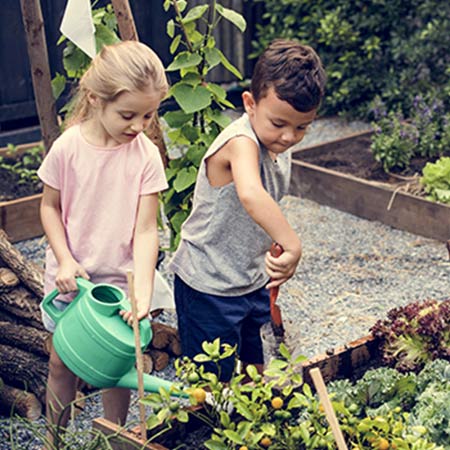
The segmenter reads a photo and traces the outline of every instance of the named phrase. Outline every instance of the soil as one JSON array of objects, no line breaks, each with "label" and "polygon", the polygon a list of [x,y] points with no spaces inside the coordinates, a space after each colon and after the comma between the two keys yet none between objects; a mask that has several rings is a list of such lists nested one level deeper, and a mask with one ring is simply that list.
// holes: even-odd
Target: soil
[{"label": "soil", "polygon": [[383,169],[381,164],[375,160],[370,150],[370,135],[366,133],[351,139],[343,139],[316,146],[301,150],[295,153],[294,158],[298,160],[339,172],[351,175],[366,180],[387,183],[395,187],[400,184],[408,182],[416,184],[417,190],[421,191],[418,181],[424,166],[429,161],[425,158],[413,158],[409,167],[405,170],[386,173]]},{"label": "soil", "polygon": [[16,174],[6,169],[0,167],[0,201],[8,201],[36,194],[42,192],[42,183],[35,183],[34,184],[21,182],[20,177]]}]

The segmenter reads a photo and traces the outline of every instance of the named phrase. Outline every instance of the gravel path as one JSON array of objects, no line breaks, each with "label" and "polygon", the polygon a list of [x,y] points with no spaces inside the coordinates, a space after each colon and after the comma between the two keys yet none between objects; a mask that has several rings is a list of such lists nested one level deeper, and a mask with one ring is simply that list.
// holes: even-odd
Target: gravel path
[{"label": "gravel path", "polygon": [[[370,326],[379,318],[383,318],[391,307],[404,305],[412,301],[430,298],[442,299],[448,298],[450,265],[447,251],[444,244],[394,229],[377,222],[368,221],[304,199],[288,196],[283,200],[282,205],[289,221],[303,239],[303,258],[295,276],[280,289],[279,302],[285,322],[295,323],[300,353],[310,357],[368,334]],[[360,122],[344,123],[338,119],[317,121],[302,146],[331,139],[368,127]],[[5,418],[0,425],[0,450],[14,449],[39,449],[37,441],[29,442],[22,423]],[[92,418],[102,416],[102,408],[97,396],[88,402],[84,412],[77,417],[73,426],[77,430],[89,430]],[[18,248],[28,256],[38,262],[43,263],[43,249],[38,239],[17,243]],[[9,442],[10,427],[21,428],[20,445],[13,447]],[[160,319],[174,326],[176,318],[175,314],[164,312]],[[158,374],[164,378],[173,379],[174,371],[171,366]],[[139,410],[135,403],[130,410],[131,419],[136,419]],[[173,277],[165,271],[165,261],[160,269],[170,283]]]}]

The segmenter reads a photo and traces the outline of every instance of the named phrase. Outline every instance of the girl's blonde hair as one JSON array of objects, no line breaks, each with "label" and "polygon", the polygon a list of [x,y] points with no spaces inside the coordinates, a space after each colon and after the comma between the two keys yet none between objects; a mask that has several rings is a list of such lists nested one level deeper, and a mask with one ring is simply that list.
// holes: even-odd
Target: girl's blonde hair
[{"label": "girl's blonde hair", "polygon": [[167,94],[168,84],[163,64],[154,51],[144,44],[136,41],[123,41],[116,44],[104,46],[100,53],[93,59],[89,68],[80,80],[77,94],[74,98],[72,110],[66,121],[66,127],[79,123],[89,118],[93,112],[88,98],[88,94],[92,93],[104,102],[114,101],[120,93],[142,91],[149,87],[160,93],[161,100]]}]

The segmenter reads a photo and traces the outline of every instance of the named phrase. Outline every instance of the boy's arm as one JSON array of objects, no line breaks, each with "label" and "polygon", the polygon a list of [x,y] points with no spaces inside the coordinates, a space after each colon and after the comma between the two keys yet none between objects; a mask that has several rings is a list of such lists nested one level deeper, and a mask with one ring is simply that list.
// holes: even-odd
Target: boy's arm
[{"label": "boy's arm", "polygon": [[264,188],[260,177],[259,154],[257,145],[249,138],[242,136],[231,140],[226,146],[226,150],[233,178],[239,198],[244,208],[253,219],[257,223],[267,232],[272,239],[283,247],[284,253],[278,258],[274,258],[269,255],[266,256],[266,268],[268,275],[274,280],[267,286],[270,288],[281,284],[291,277],[294,273],[301,256],[301,241],[286,219],[277,203]]},{"label": "boy's arm", "polygon": [[[148,316],[150,309],[153,290],[154,277],[157,260],[159,245],[159,241],[157,225],[158,199],[158,194],[142,195],[139,201],[137,217],[134,234],[133,243],[134,281],[134,292],[136,300],[138,312],[138,320]],[[123,311],[121,314],[125,321],[131,323],[132,318],[131,311]]]},{"label": "boy's arm", "polygon": [[73,257],[68,247],[65,231],[61,218],[60,197],[60,191],[44,184],[43,195],[40,208],[41,221],[48,240],[59,265],[55,281],[56,286],[61,293],[76,291],[78,288],[75,279],[76,275],[84,278],[89,279],[88,275],[84,269]]}]

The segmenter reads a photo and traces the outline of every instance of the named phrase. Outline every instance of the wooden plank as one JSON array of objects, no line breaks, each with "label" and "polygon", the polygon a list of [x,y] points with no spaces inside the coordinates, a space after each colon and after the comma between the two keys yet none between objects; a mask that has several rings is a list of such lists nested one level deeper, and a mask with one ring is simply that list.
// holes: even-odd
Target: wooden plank
[{"label": "wooden plank", "polygon": [[312,368],[319,368],[326,383],[334,379],[350,378],[354,377],[362,368],[367,367],[369,363],[378,360],[379,356],[379,340],[369,335],[349,343],[344,346],[334,349],[333,354],[324,354],[311,358],[302,365],[303,369],[303,378],[306,383],[313,386],[312,380],[309,373]]},{"label": "wooden plank", "polygon": [[322,143],[302,148],[301,147],[297,150],[292,153],[293,159],[298,159],[303,151],[309,154],[307,155],[315,156],[325,152],[333,154],[332,153],[346,147],[348,143],[353,141],[357,142],[360,146],[370,147],[371,140],[372,130],[363,131],[350,134],[345,137]]},{"label": "wooden plank", "polygon": [[108,442],[113,450],[134,450],[138,449],[143,450],[168,450],[167,448],[159,444],[153,443],[143,443],[138,435],[125,429],[114,423],[103,418],[97,418],[93,420],[92,427],[107,436],[112,436]]},{"label": "wooden plank", "polygon": [[423,198],[401,192],[397,192],[387,184],[368,181],[311,164],[294,160],[292,164],[292,173],[290,191],[291,195],[302,196],[317,202],[369,220],[377,220],[387,225],[429,238],[444,241],[450,240],[450,207],[446,205],[429,201]]},{"label": "wooden plank", "polygon": [[[16,145],[16,150],[13,156],[21,155],[25,153],[26,151],[35,147],[42,146],[43,146],[43,142],[42,141],[39,141],[35,142]],[[10,156],[10,150],[6,147],[0,147],[0,155],[1,157]],[[44,148],[42,152],[44,156],[45,153]]]},{"label": "wooden plank", "polygon": [[40,218],[39,212],[42,194],[34,195],[10,201],[0,202],[0,228],[4,229],[12,243],[22,240],[40,236],[44,234]]}]

